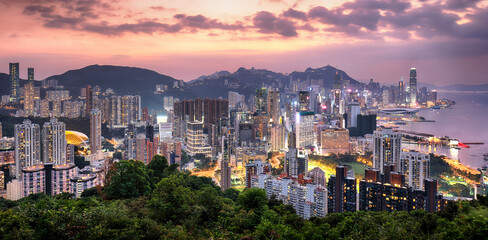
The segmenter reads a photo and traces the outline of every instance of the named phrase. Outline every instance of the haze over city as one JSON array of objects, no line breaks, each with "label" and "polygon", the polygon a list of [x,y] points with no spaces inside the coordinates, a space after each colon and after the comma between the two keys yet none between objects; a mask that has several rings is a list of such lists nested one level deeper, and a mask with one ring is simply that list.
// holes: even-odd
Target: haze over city
[{"label": "haze over city", "polygon": [[[0,72],[8,73],[8,62],[22,62],[22,67],[32,66],[36,68],[36,79],[40,80],[52,75],[93,64],[107,64],[147,68],[185,81],[194,79],[201,75],[223,70],[234,71],[240,66],[262,68],[285,73],[304,70],[308,67],[321,67],[328,64],[346,71],[355,79],[366,81],[372,78],[379,82],[395,84],[402,77],[408,77],[408,68],[418,67],[419,81],[441,85],[458,83],[473,84],[486,84],[488,53],[488,31],[485,24],[488,20],[488,2],[472,0],[423,1],[365,0],[350,1],[276,0],[195,1],[191,0],[171,1],[49,0],[34,1],[29,0],[17,1],[1,0],[0,5],[4,13],[0,15],[1,43]],[[26,78],[25,71],[21,69],[21,77]]]}]

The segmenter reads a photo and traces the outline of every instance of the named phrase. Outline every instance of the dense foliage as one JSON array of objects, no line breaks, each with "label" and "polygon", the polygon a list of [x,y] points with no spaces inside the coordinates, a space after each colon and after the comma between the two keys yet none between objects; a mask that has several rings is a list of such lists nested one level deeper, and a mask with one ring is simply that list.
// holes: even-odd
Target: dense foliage
[{"label": "dense foliage", "polygon": [[[18,201],[0,200],[0,239],[340,239],[344,238],[353,239],[482,239],[488,235],[488,199],[482,196],[479,201],[450,203],[444,211],[434,214],[429,214],[424,211],[402,212],[362,212],[338,214],[330,214],[326,217],[304,220],[294,213],[294,209],[273,198],[268,199],[263,189],[249,189],[242,192],[232,189],[221,192],[210,178],[198,177],[177,171],[175,166],[169,166],[161,161],[167,160],[158,156],[148,166],[136,161],[120,161],[111,170],[107,186],[102,190],[90,189],[84,192],[81,199],[74,199],[68,194],[63,194],[52,197],[41,194],[33,195]],[[105,196],[111,200],[103,200],[99,193]]]}]

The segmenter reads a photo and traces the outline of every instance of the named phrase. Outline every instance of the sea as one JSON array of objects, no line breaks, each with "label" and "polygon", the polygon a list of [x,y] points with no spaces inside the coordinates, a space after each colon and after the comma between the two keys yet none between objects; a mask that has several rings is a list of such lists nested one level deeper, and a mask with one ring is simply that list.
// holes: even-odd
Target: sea
[{"label": "sea", "polygon": [[433,120],[436,122],[408,122],[407,125],[399,125],[400,129],[423,133],[432,134],[438,137],[448,136],[453,139],[457,139],[463,143],[475,143],[473,142],[485,143],[478,145],[470,145],[470,148],[465,148],[457,149],[439,146],[429,146],[414,144],[403,144],[402,148],[411,149],[423,152],[429,152],[441,155],[445,155],[453,159],[459,159],[461,163],[476,169],[488,163],[483,157],[483,153],[488,153],[488,92],[441,92],[438,92],[438,98],[453,100],[456,104],[448,108],[435,110],[424,109],[419,112],[419,116],[423,117],[427,120]]}]

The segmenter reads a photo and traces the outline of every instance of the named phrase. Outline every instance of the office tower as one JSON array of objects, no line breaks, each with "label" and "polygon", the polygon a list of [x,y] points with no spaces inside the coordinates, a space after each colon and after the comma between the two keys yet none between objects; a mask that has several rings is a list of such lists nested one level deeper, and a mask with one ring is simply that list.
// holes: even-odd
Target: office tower
[{"label": "office tower", "polygon": [[242,110],[244,103],[245,105],[245,96],[238,93],[237,92],[229,91],[228,94],[229,105],[230,109],[236,109],[241,108]]},{"label": "office tower", "polygon": [[34,68],[28,68],[28,81],[34,81]]},{"label": "office tower", "polygon": [[398,132],[395,132],[391,129],[384,129],[379,131],[375,131],[373,135],[373,168],[383,170],[383,166],[386,164],[398,164],[400,160],[402,134]]},{"label": "office tower", "polygon": [[231,166],[229,166],[229,162],[227,158],[229,157],[225,156],[223,160],[221,162],[221,182],[220,180],[221,190],[223,191],[228,190],[226,189],[231,188]]},{"label": "office tower", "polygon": [[312,183],[318,185],[325,187],[326,185],[326,181],[325,172],[321,169],[318,167],[316,167],[309,171],[308,170],[307,177],[308,177],[312,179]]},{"label": "office tower", "polygon": [[98,152],[102,150],[101,149],[101,114],[100,110],[96,109],[92,109],[90,113],[90,148],[91,154],[99,153]]},{"label": "office tower", "polygon": [[203,126],[203,122],[189,122],[187,123],[186,134],[186,143],[187,153],[190,155],[194,155],[198,153],[201,153],[207,155],[211,154],[211,147],[207,145],[205,141],[204,142]]},{"label": "office tower", "polygon": [[285,155],[284,166],[284,172],[290,176],[297,176],[301,174],[306,174],[308,170],[308,155],[305,150],[300,150],[295,148],[291,148]]},{"label": "office tower", "polygon": [[347,119],[346,128],[354,128],[358,127],[358,114],[359,116],[361,112],[359,103],[355,102],[349,104],[347,110]]},{"label": "office tower", "polygon": [[310,104],[310,92],[308,91],[300,91],[299,94],[299,111],[311,111]]},{"label": "office tower", "polygon": [[406,99],[405,91],[406,91],[405,87],[405,83],[403,82],[403,78],[402,76],[401,80],[398,85],[398,99],[397,103],[400,104],[404,104]]},{"label": "office tower", "polygon": [[282,125],[276,125],[271,128],[270,141],[270,150],[275,152],[279,151],[283,151],[286,147],[285,143],[286,139],[286,134],[285,127]]},{"label": "office tower", "polygon": [[416,151],[405,151],[401,152],[400,159],[399,163],[397,164],[397,168],[399,172],[405,174],[408,184],[408,186],[418,190],[424,190],[424,180],[430,177],[430,154],[421,153]]},{"label": "office tower", "polygon": [[23,195],[24,197],[31,194],[40,193],[46,190],[44,186],[45,182],[44,167],[41,161],[40,131],[39,125],[31,123],[29,120],[24,120],[22,124],[16,124],[14,129],[15,149],[16,178],[22,181]]},{"label": "office tower", "polygon": [[417,101],[417,75],[416,68],[411,68],[410,71],[409,91],[409,101],[410,105],[415,105]]},{"label": "office tower", "polygon": [[296,138],[296,148],[301,148],[313,146],[315,145],[314,121],[314,112],[297,112],[295,115]]},{"label": "office tower", "polygon": [[321,139],[320,143],[323,154],[328,153],[332,153],[341,154],[348,153],[350,150],[349,132],[347,129],[335,128],[330,129],[323,129],[320,131]]},{"label": "office tower", "polygon": [[280,123],[280,119],[281,115],[280,110],[280,94],[279,90],[271,90],[273,91],[269,91],[268,108],[268,117],[272,119],[273,123],[278,124]]},{"label": "office tower", "polygon": [[91,85],[88,85],[85,90],[86,101],[85,110],[85,116],[89,116],[93,107],[93,91]]},{"label": "office tower", "polygon": [[63,122],[59,122],[56,118],[52,118],[49,122],[45,122],[42,130],[43,156],[43,163],[50,163],[54,165],[62,165],[66,164],[66,145],[67,145],[65,132],[66,130],[65,124]]},{"label": "office tower", "polygon": [[429,92],[428,97],[428,101],[430,101],[434,103],[437,101],[437,91],[435,90],[433,90]]},{"label": "office tower", "polygon": [[356,197],[356,180],[353,173],[348,173],[347,166],[336,166],[336,174],[330,177],[327,185],[328,205],[328,213],[333,213],[352,212],[356,211],[356,204],[357,206]]},{"label": "office tower", "polygon": [[256,112],[260,115],[266,115],[268,112],[268,108],[267,110],[268,104],[268,93],[266,88],[256,89]]},{"label": "office tower", "polygon": [[19,97],[19,63],[9,63],[9,67],[10,87],[10,97],[11,101],[18,101]]},{"label": "office tower", "polygon": [[338,90],[342,90],[342,75],[338,72],[340,71],[336,71],[336,73],[333,84],[333,89]]}]

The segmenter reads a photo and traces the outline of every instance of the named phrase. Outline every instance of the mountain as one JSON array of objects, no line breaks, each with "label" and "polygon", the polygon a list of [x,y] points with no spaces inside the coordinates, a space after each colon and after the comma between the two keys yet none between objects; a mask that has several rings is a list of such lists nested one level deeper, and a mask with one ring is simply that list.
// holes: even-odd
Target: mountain
[{"label": "mountain", "polygon": [[[98,85],[103,90],[111,88],[119,95],[124,95],[129,94],[142,96],[143,105],[153,109],[159,109],[162,105],[162,95],[155,93],[156,89],[156,85],[166,85],[168,88],[164,95],[173,95],[179,97],[184,97],[183,95],[191,95],[190,91],[182,95],[182,88],[186,85],[183,81],[172,78],[172,77],[160,74],[154,71],[140,68],[119,66],[101,65],[91,65],[80,69],[71,70],[59,75],[50,76],[46,79],[57,79],[59,85],[63,85],[65,89],[70,90],[71,96],[78,97],[81,93],[80,89],[89,85],[93,86]],[[175,84],[178,87],[174,88]]]},{"label": "mountain", "polygon": [[343,71],[329,65],[324,67],[315,69],[309,68],[303,72],[295,71],[289,74],[278,73],[263,69],[254,69],[256,68],[247,69],[242,67],[233,73],[225,71],[218,72],[209,76],[205,75],[193,80],[188,83],[188,89],[192,89],[195,94],[199,97],[222,97],[227,98],[227,91],[234,91],[248,96],[254,93],[256,89],[265,85],[280,88],[281,90],[286,86],[290,84],[290,81],[297,82],[311,82],[319,84],[331,89],[337,71],[341,75],[344,80],[348,80],[352,86],[358,87],[364,84],[353,79]]},{"label": "mountain", "polygon": [[451,85],[439,87],[439,89],[454,91],[488,91],[488,84],[475,85],[459,84],[454,84],[452,85]]}]

